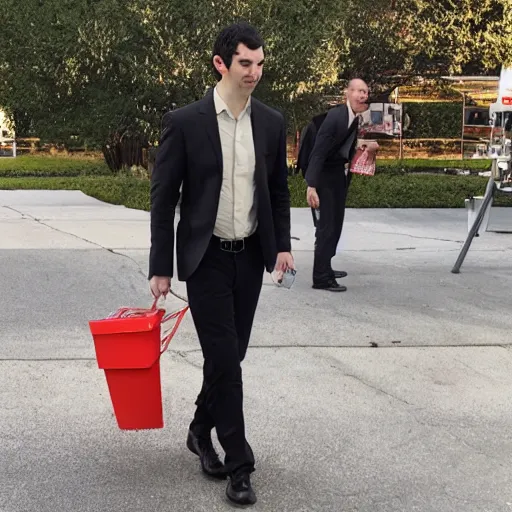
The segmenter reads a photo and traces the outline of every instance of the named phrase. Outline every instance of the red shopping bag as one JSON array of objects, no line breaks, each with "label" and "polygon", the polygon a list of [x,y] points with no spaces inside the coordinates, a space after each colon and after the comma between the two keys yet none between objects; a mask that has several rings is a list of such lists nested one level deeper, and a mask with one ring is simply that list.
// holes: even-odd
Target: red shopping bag
[{"label": "red shopping bag", "polygon": [[[93,337],[98,367],[104,370],[113,407],[119,428],[125,430],[163,428],[163,417],[160,372],[160,356],[168,347],[189,307],[188,305],[177,311],[166,315],[164,309],[156,307],[156,299],[151,308],[147,309],[122,307],[104,319],[89,321],[90,330]],[[165,324],[174,320],[172,327],[165,332]]]},{"label": "red shopping bag", "polygon": [[375,163],[375,153],[370,153],[365,147],[361,147],[356,150],[356,152],[350,164],[350,172],[363,175],[374,176],[376,168]]}]

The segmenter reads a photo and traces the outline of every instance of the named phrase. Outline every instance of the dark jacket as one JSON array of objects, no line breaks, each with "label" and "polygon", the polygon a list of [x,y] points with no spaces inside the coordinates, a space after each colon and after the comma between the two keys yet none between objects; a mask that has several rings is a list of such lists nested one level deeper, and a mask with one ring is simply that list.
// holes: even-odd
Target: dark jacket
[{"label": "dark jacket", "polygon": [[[182,186],[180,217],[176,233],[176,250],[178,279],[184,281],[190,277],[201,261],[213,234],[217,213],[223,176],[222,153],[212,88],[202,100],[166,114],[163,120],[163,129],[151,181],[151,244],[149,266],[149,279],[154,275],[173,277],[174,247],[175,242],[174,227],[175,210]],[[290,228],[290,200],[287,177],[288,173],[286,154],[286,131],[283,115],[252,97],[251,102],[251,117],[256,160],[255,171],[258,228],[257,229],[267,271],[272,272],[279,252],[291,251]]]},{"label": "dark jacket", "polygon": [[355,152],[357,141],[358,122],[356,118],[349,128],[348,123],[349,117],[347,105],[343,104],[335,107],[329,110],[325,119],[321,125],[316,136],[315,142],[307,168],[305,178],[308,185],[312,187],[317,187],[322,173],[339,173],[344,172],[345,164],[351,160]]}]

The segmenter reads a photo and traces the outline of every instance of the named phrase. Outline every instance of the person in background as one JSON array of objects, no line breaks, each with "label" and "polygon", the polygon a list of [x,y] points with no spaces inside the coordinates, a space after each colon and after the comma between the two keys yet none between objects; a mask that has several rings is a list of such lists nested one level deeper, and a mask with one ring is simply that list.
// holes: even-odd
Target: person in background
[{"label": "person in background", "polygon": [[[317,134],[305,176],[307,184],[307,201],[311,208],[320,209],[320,213],[316,223],[316,238],[313,271],[313,288],[335,292],[346,291],[346,287],[339,284],[336,279],[346,277],[347,272],[332,269],[331,260],[336,253],[337,246],[341,235],[344,218],[347,193],[351,178],[347,168],[356,151],[359,120],[358,115],[368,109],[368,86],[363,80],[355,78],[350,81],[345,92],[346,102],[330,109]],[[368,151],[377,151],[378,145],[373,142],[367,145]]]}]

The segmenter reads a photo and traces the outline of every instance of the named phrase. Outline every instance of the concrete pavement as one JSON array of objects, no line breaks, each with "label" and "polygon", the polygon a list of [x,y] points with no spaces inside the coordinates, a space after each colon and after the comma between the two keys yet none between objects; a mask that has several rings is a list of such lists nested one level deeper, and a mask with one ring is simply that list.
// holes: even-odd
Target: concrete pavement
[{"label": "concrete pavement", "polygon": [[[449,273],[467,232],[465,210],[348,210],[344,235],[335,267],[348,271],[347,293],[333,294],[310,289],[313,237],[309,210],[293,210],[293,242],[298,274],[292,290],[277,289],[266,276],[244,372],[247,430],[258,461],[253,483],[258,496],[254,511],[476,512],[512,510],[512,373],[511,296],[512,282],[512,235],[488,232],[475,239],[459,275]],[[224,498],[225,484],[203,479],[197,460],[183,445],[201,379],[201,354],[189,313],[162,360],[165,429],[127,433],[117,429],[103,373],[97,367],[87,321],[104,316],[123,305],[147,307],[151,302],[146,278],[149,237],[148,214],[99,202],[78,192],[0,191],[0,269],[2,325],[0,337],[0,512],[231,511]],[[511,229],[511,210],[493,209],[490,229]],[[180,306],[176,299],[169,300],[171,309]],[[184,292],[183,283],[175,283],[177,291]]]}]

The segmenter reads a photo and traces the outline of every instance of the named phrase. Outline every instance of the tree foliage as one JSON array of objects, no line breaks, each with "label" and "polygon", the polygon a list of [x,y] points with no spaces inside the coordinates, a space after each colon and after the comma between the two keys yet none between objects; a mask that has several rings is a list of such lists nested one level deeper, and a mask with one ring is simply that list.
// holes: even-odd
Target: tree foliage
[{"label": "tree foliage", "polygon": [[512,0],[441,0],[434,2],[423,0],[413,0],[408,7],[412,22],[407,34],[416,49],[416,64],[434,73],[459,74],[478,74],[484,72],[497,72],[503,66],[512,66],[512,55],[510,51],[512,43]]},{"label": "tree foliage", "polygon": [[444,75],[463,74],[497,74],[502,66],[512,65],[512,0],[445,0],[433,2],[428,0],[348,0],[347,5],[351,14],[341,21],[339,36],[342,41],[339,66],[344,79],[356,75],[365,79],[376,93],[388,93],[399,85],[409,84],[419,77],[436,79]]},{"label": "tree foliage", "polygon": [[374,91],[387,93],[393,88],[420,76],[435,77],[452,73],[496,73],[502,64],[511,64],[512,30],[512,0],[308,0],[113,0],[0,0],[4,14],[0,36],[0,104],[14,119],[18,135],[36,135],[45,140],[67,144],[119,147],[120,140],[128,141],[134,152],[158,139],[162,114],[174,105],[180,106],[199,98],[215,83],[211,68],[211,50],[215,36],[222,27],[235,20],[244,19],[258,27],[266,41],[266,62],[264,76],[255,93],[257,97],[284,111],[291,131],[298,130],[319,106],[325,94],[339,94],[346,80],[352,76],[361,76],[369,82]]}]

